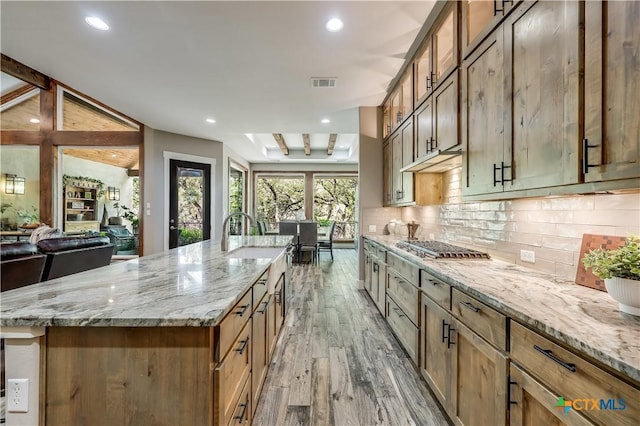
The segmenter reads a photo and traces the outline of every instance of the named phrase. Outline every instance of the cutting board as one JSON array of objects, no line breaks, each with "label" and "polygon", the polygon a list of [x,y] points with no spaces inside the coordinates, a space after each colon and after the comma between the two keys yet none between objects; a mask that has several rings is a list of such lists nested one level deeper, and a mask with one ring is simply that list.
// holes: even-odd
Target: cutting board
[{"label": "cutting board", "polygon": [[593,249],[602,248],[609,250],[618,248],[624,244],[626,237],[618,236],[612,236],[589,234],[583,234],[582,243],[580,253],[580,260],[578,264],[575,281],[577,284],[592,288],[602,291],[606,291],[604,280],[603,280],[592,274],[590,268],[587,270],[582,263],[582,259],[586,253]]}]

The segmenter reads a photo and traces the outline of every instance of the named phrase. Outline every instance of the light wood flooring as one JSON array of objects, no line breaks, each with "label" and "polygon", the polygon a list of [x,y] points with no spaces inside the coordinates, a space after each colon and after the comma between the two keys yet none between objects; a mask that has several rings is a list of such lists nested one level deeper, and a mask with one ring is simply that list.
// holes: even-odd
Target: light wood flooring
[{"label": "light wood flooring", "polygon": [[359,289],[357,278],[357,252],[352,249],[334,250],[334,261],[323,251],[319,265],[295,264],[291,267],[292,298],[271,367],[265,383],[254,420],[254,425],[266,426],[287,425],[448,425],[447,421],[424,383],[364,289]]}]

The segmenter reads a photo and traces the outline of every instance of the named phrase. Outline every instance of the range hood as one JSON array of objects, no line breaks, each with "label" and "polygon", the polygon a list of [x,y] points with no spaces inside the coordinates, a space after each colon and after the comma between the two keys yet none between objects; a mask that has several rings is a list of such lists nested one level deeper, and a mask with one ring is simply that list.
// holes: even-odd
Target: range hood
[{"label": "range hood", "polygon": [[461,148],[457,150],[435,150],[428,154],[417,159],[408,165],[399,170],[400,172],[429,173],[442,173],[462,165],[462,153]]}]

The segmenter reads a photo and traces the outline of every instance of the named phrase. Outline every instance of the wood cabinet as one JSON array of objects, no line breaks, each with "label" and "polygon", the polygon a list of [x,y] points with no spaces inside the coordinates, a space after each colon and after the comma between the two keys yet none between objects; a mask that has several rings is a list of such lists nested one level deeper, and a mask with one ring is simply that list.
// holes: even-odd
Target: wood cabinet
[{"label": "wood cabinet", "polygon": [[383,205],[388,205],[392,204],[394,200],[393,193],[393,146],[390,141],[383,146]]},{"label": "wood cabinet", "polygon": [[[414,202],[414,178],[413,173],[400,171],[404,166],[410,164],[413,160],[413,120],[409,119],[404,122],[402,127],[393,134],[389,143],[383,152],[383,160],[386,186],[384,190],[385,200],[389,199],[387,205],[406,205]],[[386,174],[390,170],[390,175]]]},{"label": "wood cabinet", "polygon": [[564,408],[558,407],[558,396],[552,392],[512,362],[510,366],[509,389],[509,405],[510,409],[509,424],[513,426],[545,425],[560,426],[568,425],[583,426],[595,425],[576,411],[570,409],[565,411]]},{"label": "wood cabinet", "polygon": [[401,88],[397,88],[390,96],[390,112],[391,128],[391,132],[399,127],[402,122],[402,115],[400,101],[401,103]]},{"label": "wood cabinet", "polygon": [[420,108],[416,115],[416,160],[437,150],[449,150],[460,145],[459,116],[459,84],[458,71],[454,71],[437,89]]},{"label": "wood cabinet", "polygon": [[98,201],[99,195],[98,193],[99,189],[97,184],[91,181],[78,180],[70,179],[64,187],[64,232],[73,232],[99,231],[100,227],[98,217],[99,204]]},{"label": "wood cabinet", "polygon": [[458,2],[449,2],[424,40],[419,53],[414,61],[414,73],[415,103],[416,109],[459,65],[458,53]]},{"label": "wood cabinet", "polygon": [[461,33],[462,37],[461,44],[461,48],[463,57],[467,57],[480,42],[501,22],[504,17],[519,0],[514,1],[502,0],[464,0],[461,6],[462,24]]},{"label": "wood cabinet", "polygon": [[495,425],[505,425],[507,417],[506,394],[508,359],[505,353],[495,348],[471,329],[475,324],[467,326],[435,302],[423,292],[421,303],[422,332],[421,339],[421,356],[420,371],[455,424],[460,425],[488,424]]},{"label": "wood cabinet", "polygon": [[252,345],[251,368],[251,392],[253,404],[251,416],[253,417],[266,375],[268,368],[270,356],[270,335],[269,330],[270,326],[269,315],[269,308],[271,304],[271,296],[265,293],[260,301],[255,305],[255,309],[252,316],[252,334],[253,340]]},{"label": "wood cabinet", "polygon": [[388,296],[386,300],[387,306],[387,321],[394,334],[401,345],[406,351],[410,359],[416,364],[418,363],[419,349],[419,328],[411,321],[407,317],[399,306],[395,302],[392,297]]},{"label": "wood cabinet", "polygon": [[382,134],[384,140],[391,134],[392,127],[391,122],[391,100],[387,99],[383,105],[382,110]]},{"label": "wood cabinet", "polygon": [[640,72],[638,58],[640,47],[640,1],[587,1],[585,5],[585,125],[581,156],[584,181],[591,182],[640,177]]},{"label": "wood cabinet", "polygon": [[599,424],[608,425],[635,425],[640,417],[640,407],[634,401],[640,401],[640,390],[625,383],[579,356],[565,349],[539,334],[513,321],[511,327],[510,353],[513,361],[555,395],[556,405],[560,397],[565,401],[573,401],[572,410],[580,411],[582,415]]},{"label": "wood cabinet", "polygon": [[382,247],[366,240],[365,245],[365,280],[364,285],[371,298],[384,318],[386,312],[386,266],[385,262],[386,252]]},{"label": "wood cabinet", "polygon": [[464,62],[464,134],[467,170],[463,190],[463,195],[541,188],[579,183],[579,106],[580,84],[579,77],[580,15],[578,2],[556,2],[535,1],[520,3],[505,20],[503,25]]},{"label": "wood cabinet", "polygon": [[405,73],[400,83],[401,94],[401,98],[400,109],[401,115],[397,117],[401,122],[410,117],[413,110],[413,76],[411,66]]}]

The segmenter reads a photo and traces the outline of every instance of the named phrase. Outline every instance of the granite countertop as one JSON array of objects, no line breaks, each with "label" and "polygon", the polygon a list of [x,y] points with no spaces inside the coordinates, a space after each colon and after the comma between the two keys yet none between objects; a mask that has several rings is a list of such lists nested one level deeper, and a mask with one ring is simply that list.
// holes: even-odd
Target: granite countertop
[{"label": "granite countertop", "polygon": [[617,302],[606,293],[579,285],[572,282],[554,279],[551,275],[521,266],[497,260],[442,260],[422,259],[395,246],[396,242],[406,239],[392,236],[364,236],[369,240],[380,243],[392,252],[415,263],[433,275],[471,295],[531,328],[551,336],[566,345],[606,365],[640,383],[640,318],[619,311]]},{"label": "granite countertop", "polygon": [[[267,270],[273,259],[256,259],[226,258],[220,250],[220,243],[209,240],[124,262],[115,263],[111,265],[2,293],[0,304],[0,326],[96,326],[147,327],[170,326],[215,326],[259,277]],[[254,237],[229,237],[229,251],[241,247],[280,247],[284,250],[291,240],[291,236],[258,236]]]}]

